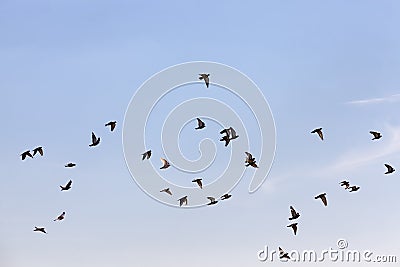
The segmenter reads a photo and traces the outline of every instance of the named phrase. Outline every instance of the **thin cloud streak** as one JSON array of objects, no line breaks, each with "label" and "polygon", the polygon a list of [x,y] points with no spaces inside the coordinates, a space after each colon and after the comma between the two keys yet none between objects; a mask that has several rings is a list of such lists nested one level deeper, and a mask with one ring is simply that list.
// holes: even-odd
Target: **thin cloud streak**
[{"label": "thin cloud streak", "polygon": [[377,103],[397,102],[400,101],[400,94],[395,94],[390,96],[378,98],[363,99],[361,100],[355,100],[347,102],[346,103],[346,104],[357,105],[378,104]]}]

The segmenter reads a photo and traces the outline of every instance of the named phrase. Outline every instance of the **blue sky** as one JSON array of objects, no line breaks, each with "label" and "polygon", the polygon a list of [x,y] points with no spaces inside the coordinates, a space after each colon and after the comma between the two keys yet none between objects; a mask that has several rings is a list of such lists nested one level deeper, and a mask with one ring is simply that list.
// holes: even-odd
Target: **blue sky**
[{"label": "blue sky", "polygon": [[[0,265],[5,267],[90,266],[262,266],[255,254],[266,245],[272,248],[324,250],[335,246],[338,238],[346,238],[351,249],[369,249],[381,255],[400,255],[398,244],[400,233],[395,226],[400,219],[397,211],[399,178],[397,172],[386,177],[384,163],[400,166],[399,72],[400,68],[400,39],[398,33],[400,5],[397,1],[267,1],[263,3],[235,1],[204,2],[66,1],[0,1],[0,73],[2,128],[0,183]],[[134,182],[127,169],[122,149],[122,127],[125,111],[133,94],[146,79],[166,67],[194,60],[214,61],[229,65],[248,75],[260,88],[268,101],[275,119],[277,138],[275,161],[266,182],[256,194],[248,194],[249,175],[232,191],[233,197],[222,205],[197,209],[178,209],[163,205],[144,194]],[[298,236],[293,236],[287,227],[290,204],[301,213]],[[45,157],[21,161],[18,154],[39,145],[44,147]],[[362,188],[354,195],[344,191],[338,184],[344,177]],[[88,148],[91,130],[103,138],[100,147]],[[325,208],[313,197],[327,191],[329,206]],[[322,142],[309,131],[322,126],[327,139]],[[59,192],[59,186],[70,179],[74,181],[71,192]],[[110,120],[118,121],[116,131],[111,134],[103,124]],[[383,139],[371,142],[370,130],[382,131]],[[45,226],[49,233],[45,236],[32,231],[35,226]],[[51,221],[65,210],[67,218],[61,222]],[[66,169],[62,166],[70,161],[78,163],[76,169]],[[195,157],[195,151],[187,150],[188,157]],[[200,140],[183,139],[183,143]],[[306,266],[303,262],[289,265]]]}]

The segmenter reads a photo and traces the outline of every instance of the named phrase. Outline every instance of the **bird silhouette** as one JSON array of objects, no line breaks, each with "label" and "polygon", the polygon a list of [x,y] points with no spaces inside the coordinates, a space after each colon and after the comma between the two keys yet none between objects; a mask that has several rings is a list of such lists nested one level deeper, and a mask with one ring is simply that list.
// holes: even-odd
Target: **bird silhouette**
[{"label": "bird silhouette", "polygon": [[220,131],[220,134],[226,134],[219,140],[221,141],[225,141],[225,146],[227,146],[231,140],[233,140],[239,137],[239,135],[237,135],[235,130],[231,127],[230,128],[224,129]]},{"label": "bird silhouette", "polygon": [[185,205],[187,205],[188,201],[187,203],[187,196],[185,196],[183,197],[179,199],[178,199],[180,206]]},{"label": "bird silhouette", "polygon": [[300,216],[301,215],[297,212],[296,211],[293,207],[294,206],[290,206],[291,218],[289,218],[289,220],[293,220],[299,218]]},{"label": "bird silhouette", "polygon": [[370,131],[370,134],[374,135],[373,136],[372,140],[380,139],[382,137],[381,133],[374,131]]},{"label": "bird silhouette", "polygon": [[69,180],[69,181],[65,186],[61,186],[60,184],[61,191],[65,191],[71,189],[72,181],[73,180]]},{"label": "bird silhouette", "polygon": [[385,172],[385,174],[389,174],[394,172],[395,170],[393,167],[388,164],[383,164],[386,166],[387,170],[387,172]]},{"label": "bird silhouette", "polygon": [[313,133],[317,133],[322,141],[323,139],[324,141],[323,137],[322,128],[316,128],[318,129],[314,129],[314,130],[310,132]]},{"label": "bird silhouette", "polygon": [[65,217],[65,212],[61,212],[63,213],[60,215],[55,219],[52,221],[60,221],[64,219]]},{"label": "bird silhouette", "polygon": [[291,227],[293,229],[294,235],[298,234],[297,233],[298,226],[297,228],[298,223],[296,222],[297,223],[293,223],[287,226],[287,227]]},{"label": "bird silhouette", "polygon": [[31,155],[30,150],[28,150],[19,155],[22,157],[22,160],[25,160],[27,156],[31,158],[33,158],[32,153]]},{"label": "bird silhouette", "polygon": [[222,195],[220,199],[223,200],[229,199],[232,195],[230,194],[224,194],[223,197]]},{"label": "bird silhouette", "polygon": [[213,197],[208,197],[206,198],[210,200],[210,202],[206,205],[213,205],[218,203],[218,201]]},{"label": "bird silhouette", "polygon": [[64,166],[67,168],[71,168],[76,166],[76,164],[74,163],[70,163],[72,162],[68,163]]},{"label": "bird silhouette", "polygon": [[199,74],[200,78],[199,76],[199,80],[204,80],[205,83],[207,88],[209,87],[209,78],[210,74],[206,74],[202,73],[204,74]]},{"label": "bird silhouette", "polygon": [[197,118],[198,125],[199,126],[195,128],[196,130],[205,128],[205,124],[201,119]]},{"label": "bird silhouette", "polygon": [[42,157],[43,155],[43,149],[40,145],[38,148],[37,146],[34,150],[33,148],[33,155],[31,156],[35,156],[38,152]]},{"label": "bird silhouette", "polygon": [[192,180],[192,182],[196,182],[200,188],[201,190],[203,188],[202,181],[202,179],[201,178],[197,178],[197,179]]},{"label": "bird silhouette", "polygon": [[159,192],[164,192],[170,195],[172,195],[172,191],[171,193],[170,188],[166,188],[164,189],[163,189]]},{"label": "bird silhouette", "polygon": [[150,159],[152,153],[151,150],[149,150],[145,152],[142,154],[142,160],[147,159],[145,158]]},{"label": "bird silhouette", "polygon": [[36,228],[32,231],[36,231],[41,232],[47,234],[47,233],[44,227],[34,227]]},{"label": "bird silhouette", "polygon": [[170,166],[169,162],[165,159],[164,158],[160,158],[161,162],[162,160],[163,166],[159,168],[161,169],[167,169],[169,166],[170,168]]},{"label": "bird silhouette", "polygon": [[280,259],[287,258],[285,259],[290,259],[290,258],[287,252],[286,252],[280,247],[279,246],[279,251],[280,257],[279,255]]},{"label": "bird silhouette", "polygon": [[326,205],[327,207],[327,202],[326,193],[323,193],[319,195],[314,198],[316,199],[320,198],[322,201],[325,207]]},{"label": "bird silhouette", "polygon": [[350,183],[349,182],[344,180],[345,181],[341,181],[340,184],[340,185],[345,187],[345,189],[348,189],[350,185]]},{"label": "bird silhouette", "polygon": [[92,147],[97,146],[100,142],[100,137],[97,138],[95,134],[94,133],[93,131],[92,134],[92,143],[88,146]]},{"label": "bird silhouette", "polygon": [[361,188],[358,186],[351,186],[347,189],[349,189],[349,192],[354,192],[359,190]]},{"label": "bird silhouette", "polygon": [[255,158],[248,152],[245,152],[245,153],[247,156],[245,160],[246,165],[245,165],[246,167],[251,166],[255,168],[258,168],[258,166],[257,166]]},{"label": "bird silhouette", "polygon": [[105,124],[106,128],[108,126],[110,126],[110,130],[113,131],[115,129],[116,125],[117,122],[115,121],[111,121]]}]

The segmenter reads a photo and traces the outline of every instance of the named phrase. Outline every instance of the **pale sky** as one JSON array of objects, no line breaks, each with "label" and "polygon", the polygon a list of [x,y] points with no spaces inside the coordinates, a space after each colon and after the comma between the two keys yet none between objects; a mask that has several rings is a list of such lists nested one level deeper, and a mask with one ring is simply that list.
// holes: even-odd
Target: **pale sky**
[{"label": "pale sky", "polygon": [[[0,183],[0,267],[167,266],[267,266],[271,262],[258,262],[257,252],[267,246],[272,249],[320,251],[336,247],[337,240],[344,237],[352,250],[371,250],[376,255],[395,255],[400,260],[397,202],[400,182],[397,172],[385,176],[385,162],[400,170],[400,75],[400,38],[398,32],[400,5],[399,1],[310,1],[265,1],[261,3],[237,1],[168,2],[104,1],[0,1],[0,73],[2,128]],[[206,208],[182,209],[166,206],[147,196],[133,180],[126,166],[122,146],[124,114],[133,95],[148,78],[167,67],[189,61],[214,61],[234,67],[252,79],[264,94],[274,117],[277,138],[275,159],[268,178],[256,193],[250,195],[247,190],[253,170],[248,170],[228,201]],[[152,163],[161,167],[159,148],[160,133],[157,125],[177,102],[205,95],[203,91],[197,95],[191,93],[171,94],[158,108],[160,116],[152,120],[149,140],[156,139]],[[206,131],[194,137],[190,134],[192,123],[182,130],[181,150],[190,160],[198,157],[198,143],[208,135]],[[298,235],[294,236],[288,227],[291,204],[300,212]],[[44,156],[21,161],[19,154],[37,146],[44,146]],[[236,107],[239,100],[215,88],[215,98]],[[338,185],[344,178],[362,188],[356,193],[348,193]],[[180,180],[175,169],[167,178],[186,186],[195,186],[184,176]],[[100,146],[93,148],[88,147],[92,130],[101,138]],[[327,192],[328,208],[313,198],[323,192]],[[326,140],[322,141],[309,131],[323,127]],[[117,129],[112,133],[103,125],[110,120],[117,120]],[[69,180],[73,180],[72,190],[60,193],[60,186]],[[380,140],[371,141],[370,129],[380,131],[383,136]],[[239,108],[238,113],[253,126],[252,116]],[[47,227],[48,235],[32,232],[35,226]],[[226,162],[216,160],[215,172],[223,170]],[[67,217],[62,222],[52,222],[63,210]],[[220,141],[214,143],[222,155],[227,152]],[[272,263],[278,265],[309,266],[305,263]],[[68,161],[78,163],[74,169],[63,168]],[[210,129],[219,130],[219,124],[209,121]],[[369,263],[369,266],[396,266],[392,264]],[[336,266],[328,261],[323,266]],[[251,126],[246,131],[257,130]]]}]

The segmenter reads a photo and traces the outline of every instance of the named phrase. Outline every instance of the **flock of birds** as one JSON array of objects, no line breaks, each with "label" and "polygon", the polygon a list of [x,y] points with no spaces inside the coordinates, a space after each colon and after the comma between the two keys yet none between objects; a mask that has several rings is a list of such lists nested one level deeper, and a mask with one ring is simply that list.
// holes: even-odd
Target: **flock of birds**
[{"label": "flock of birds", "polygon": [[[355,192],[359,190],[360,186],[355,185],[351,185],[349,181],[344,180],[339,183],[339,185],[349,192]],[[322,193],[314,197],[316,199],[320,199],[325,207],[328,205],[327,197],[327,193]],[[291,218],[290,216],[289,220],[295,220],[300,217],[300,213],[295,210],[293,206],[290,206]],[[279,251],[279,255],[280,259],[291,259],[288,253],[284,251],[281,247],[278,247]],[[324,136],[321,128],[318,128],[311,131],[312,134],[317,134],[321,140],[324,140]],[[372,140],[379,140],[383,135],[379,132],[373,131],[368,132],[373,135]],[[286,226],[292,229],[295,236],[298,230],[298,222],[296,222]],[[388,170],[384,173],[385,175],[393,173],[396,170],[388,164],[383,164]]]},{"label": "flock of birds", "polygon": [[[33,158],[38,152],[42,157],[44,154],[43,147],[40,146],[32,150],[33,154],[32,154],[30,150],[28,150],[20,154],[22,160],[24,160],[28,157]],[[90,146],[88,147],[94,147],[100,144],[100,137],[97,137],[93,131],[91,135],[92,141],[92,143],[88,145]],[[72,185],[72,180],[69,180],[66,184],[65,186],[61,185],[60,184],[61,191],[67,191],[71,189]],[[115,121],[111,121],[105,124],[106,127],[110,126],[110,131],[114,131],[117,122]],[[47,234],[45,227],[39,227],[35,226],[33,231],[37,232],[41,232],[45,234]],[[60,221],[64,220],[66,213],[64,210],[59,216],[52,221]],[[66,168],[72,168],[76,166],[76,164],[71,162],[68,163],[63,166]]]}]

